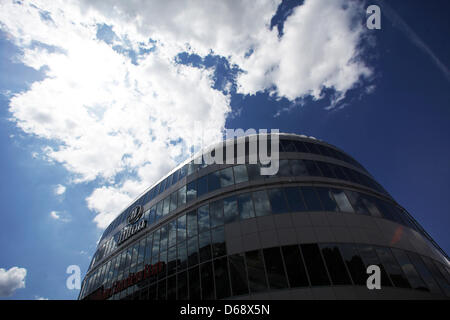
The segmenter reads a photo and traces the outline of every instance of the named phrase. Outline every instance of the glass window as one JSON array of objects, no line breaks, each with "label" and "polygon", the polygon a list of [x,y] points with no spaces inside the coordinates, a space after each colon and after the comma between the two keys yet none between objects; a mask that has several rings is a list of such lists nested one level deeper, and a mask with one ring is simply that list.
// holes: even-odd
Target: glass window
[{"label": "glass window", "polygon": [[244,260],[244,256],[241,252],[241,254],[237,254],[231,255],[229,257],[230,277],[231,281],[232,292],[234,296],[247,294],[249,293],[248,288],[247,274],[246,272]]},{"label": "glass window", "polygon": [[218,171],[208,174],[208,192],[211,192],[221,188],[221,178],[220,173],[221,172]]},{"label": "glass window", "polygon": [[187,272],[185,271],[177,274],[177,300],[187,300],[188,298],[188,285]]},{"label": "glass window", "polygon": [[168,226],[169,235],[168,239],[169,243],[169,247],[174,246],[176,243],[177,229],[176,224],[177,220],[173,220],[169,222],[167,226]]},{"label": "glass window", "polygon": [[153,235],[153,239],[152,258],[152,264],[154,264],[158,262],[159,256],[160,233],[160,229],[159,229],[155,231]]},{"label": "glass window", "polygon": [[153,224],[156,220],[156,205],[154,205],[154,206],[150,208],[150,211],[148,217],[148,223],[149,225]]},{"label": "glass window", "polygon": [[186,185],[179,189],[178,188],[177,194],[178,192],[177,201],[177,206],[179,207],[185,204],[186,202]]},{"label": "glass window", "polygon": [[212,264],[211,262],[203,263],[200,267],[201,280],[202,294],[202,299],[205,300],[211,300],[215,298],[214,295],[214,281],[213,277]]},{"label": "glass window", "polygon": [[359,245],[358,248],[359,251],[366,268],[370,265],[376,265],[380,267],[381,277],[381,285],[382,287],[387,286],[392,286],[392,284],[388,276],[386,271],[380,261],[373,247],[369,245]]},{"label": "glass window", "polygon": [[176,277],[175,275],[173,276],[168,278],[167,281],[167,300],[176,300]]},{"label": "glass window", "polygon": [[175,246],[168,249],[168,256],[167,271],[168,275],[171,275],[175,273],[176,272],[177,262],[177,247]]},{"label": "glass window", "polygon": [[163,210],[163,216],[167,215],[169,213],[170,205],[170,196],[168,196],[164,199]]},{"label": "glass window", "polygon": [[261,251],[259,250],[256,250],[245,253],[247,265],[249,285],[250,291],[252,293],[260,292],[266,290],[267,290],[267,285]]},{"label": "glass window", "polygon": [[250,193],[245,193],[247,194],[242,194],[237,196],[240,218],[242,219],[246,219],[250,218],[255,217],[251,195]]},{"label": "glass window", "polygon": [[442,294],[442,292],[430,272],[421,259],[419,255],[413,252],[408,252],[408,256],[410,260],[413,264],[419,274],[426,284],[429,289],[432,293],[441,294]]},{"label": "glass window", "polygon": [[283,188],[291,212],[294,212],[307,211],[306,207],[303,200],[300,190],[298,187],[286,187],[288,188]]},{"label": "glass window", "polygon": [[367,208],[368,208],[369,213],[373,216],[378,217],[383,217],[383,216],[379,210],[376,205],[376,199],[367,195],[362,195],[362,200]]},{"label": "glass window", "polygon": [[329,244],[321,244],[320,247],[330,276],[332,281],[333,285],[350,285],[352,284],[343,260],[338,248],[337,245]]},{"label": "glass window", "polygon": [[317,244],[301,244],[300,246],[304,259],[311,283],[312,286],[329,285],[330,283],[327,273],[319,248]]},{"label": "glass window", "polygon": [[309,286],[309,283],[305,268],[302,259],[300,251],[298,245],[290,245],[281,247],[283,255],[290,287],[300,287]]},{"label": "glass window", "polygon": [[263,249],[265,265],[267,273],[270,288],[274,289],[275,288],[287,288],[288,286],[286,277],[283,265],[280,248],[278,247]]},{"label": "glass window", "polygon": [[233,167],[234,175],[236,184],[249,181],[248,180],[247,171],[245,164],[241,164],[243,165],[238,165]]},{"label": "glass window", "polygon": [[325,210],[328,211],[339,211],[339,209],[332,195],[331,189],[322,187],[317,187],[316,189],[318,193]]},{"label": "glass window", "polygon": [[214,269],[216,294],[216,298],[219,299],[227,298],[231,295],[231,291],[228,273],[228,269],[227,256],[219,259],[214,260]]},{"label": "glass window", "polygon": [[177,222],[177,234],[178,242],[183,241],[186,239],[186,215],[181,215],[183,216],[178,217]]},{"label": "glass window", "polygon": [[294,141],[282,139],[280,139],[280,145],[283,152],[295,152],[297,151],[295,146]]},{"label": "glass window", "polygon": [[186,191],[187,197],[187,202],[190,202],[195,200],[197,196],[197,187],[196,182],[197,184],[197,180],[195,180],[187,184],[187,193]]},{"label": "glass window", "polygon": [[178,182],[179,176],[179,171],[181,170],[179,170],[175,171],[172,175],[172,181],[171,183],[172,185]]},{"label": "glass window", "polygon": [[281,177],[288,177],[292,176],[291,170],[289,164],[289,160],[285,159],[281,159],[283,160],[279,160],[279,169],[277,174],[276,175],[276,176]]},{"label": "glass window", "polygon": [[331,192],[335,200],[338,205],[339,209],[339,211],[344,212],[354,212],[349,200],[348,199],[343,190],[335,189],[330,189]]},{"label": "glass window", "polygon": [[400,267],[391,252],[389,248],[376,247],[375,249],[377,254],[380,259],[383,266],[393,283],[396,287],[407,288],[411,288],[410,284],[404,275]]},{"label": "glass window", "polygon": [[331,178],[335,178],[335,177],[332,171],[328,165],[324,162],[318,161],[316,163],[322,173],[324,177]]},{"label": "glass window", "polygon": [[191,236],[197,235],[198,231],[197,222],[197,212],[198,211],[194,210],[187,213],[187,233],[188,237],[193,237]]},{"label": "glass window", "polygon": [[310,152],[315,154],[319,154],[319,155],[321,154],[318,148],[317,149],[317,145],[313,143],[304,142],[307,146]]},{"label": "glass window", "polygon": [[208,192],[208,176],[204,176],[198,179],[197,180],[197,197],[200,197]]},{"label": "glass window", "polygon": [[151,259],[153,242],[153,233],[151,233],[147,236],[145,252],[145,257],[144,264],[149,264],[151,263]]},{"label": "glass window", "polygon": [[363,199],[360,193],[354,191],[346,190],[345,191],[345,192],[356,213],[360,214],[369,215],[369,212],[363,201]]},{"label": "glass window", "polygon": [[306,207],[307,207],[309,211],[322,211],[322,206],[316,192],[313,187],[301,187],[302,194],[305,201]]},{"label": "glass window", "polygon": [[296,148],[297,152],[309,153],[309,152],[305,146],[302,141],[293,141],[294,144]]},{"label": "glass window", "polygon": [[140,240],[140,242],[139,249],[137,262],[138,266],[141,266],[143,264],[145,255],[146,243],[146,238],[144,238]]},{"label": "glass window", "polygon": [[199,244],[200,262],[203,262],[211,259],[211,236],[209,230],[207,231],[199,234]]},{"label": "glass window", "polygon": [[186,243],[184,240],[183,242],[179,242],[177,246],[177,261],[178,265],[177,266],[178,271],[183,270],[187,267],[187,250]]},{"label": "glass window", "polygon": [[264,177],[260,175],[260,168],[259,164],[247,164],[247,170],[249,182],[250,181],[258,180],[263,178]]},{"label": "glass window", "polygon": [[289,209],[286,202],[282,189],[278,188],[273,188],[275,189],[269,189],[267,190],[273,214],[279,214],[289,212]]},{"label": "glass window", "polygon": [[292,172],[293,176],[308,176],[308,172],[306,166],[302,160],[298,159],[299,160],[289,160],[289,162]]},{"label": "glass window", "polygon": [[224,228],[225,227],[221,226],[212,230],[212,241],[213,257],[217,257],[221,256],[226,255],[226,248],[225,241]]},{"label": "glass window", "polygon": [[158,291],[158,300],[166,300],[167,287],[166,279],[159,281],[157,286],[158,286],[157,293]]},{"label": "glass window", "polygon": [[210,218],[211,228],[224,224],[223,209],[223,202],[222,200],[218,200],[210,203]]},{"label": "glass window", "polygon": [[166,250],[167,250],[168,240],[168,224],[166,224],[162,226],[160,230],[160,253]]},{"label": "glass window", "polygon": [[200,280],[199,271],[199,267],[197,266],[189,270],[189,274],[188,272],[189,278],[189,299],[192,300],[199,300],[201,299]]},{"label": "glass window", "polygon": [[230,167],[219,171],[220,179],[220,186],[223,188],[234,184],[233,171],[232,167]]},{"label": "glass window", "polygon": [[187,244],[188,256],[188,262],[189,266],[192,266],[198,264],[198,241],[197,236],[196,236],[189,239]]},{"label": "glass window", "polygon": [[198,225],[199,233],[206,231],[210,229],[209,207],[209,205],[207,204],[199,208],[198,209]]},{"label": "glass window", "polygon": [[156,206],[157,206],[156,215],[156,221],[157,221],[162,217],[163,213],[163,201],[159,201]]},{"label": "glass window", "polygon": [[347,176],[346,176],[344,172],[341,168],[342,167],[329,163],[328,164],[328,165],[333,172],[337,179],[345,180],[349,180]]},{"label": "glass window", "polygon": [[418,290],[429,291],[425,284],[417,272],[415,268],[404,251],[399,249],[393,248],[391,250],[402,269],[408,280],[408,281],[413,288]]},{"label": "glass window", "polygon": [[170,212],[174,211],[177,207],[177,192],[173,192],[170,196],[170,207],[169,212]]},{"label": "glass window", "polygon": [[[440,287],[445,293],[449,298],[450,296],[450,281],[446,281],[444,274],[445,271],[443,266],[442,266],[438,263],[434,264],[432,259],[428,258],[429,257],[422,256],[421,258],[425,264],[432,274],[434,278],[438,283]],[[441,269],[441,271],[438,270]]]},{"label": "glass window", "polygon": [[271,209],[269,199],[265,190],[261,190],[263,191],[257,191],[252,193],[253,201],[254,201],[255,209],[256,216],[263,216],[270,215],[271,213]]},{"label": "glass window", "polygon": [[309,176],[321,176],[321,174],[314,161],[310,160],[303,160],[304,163],[308,172]]},{"label": "glass window", "polygon": [[238,220],[239,218],[239,213],[237,205],[237,200],[235,196],[231,196],[231,197],[226,198],[223,200],[224,212],[224,220],[225,224],[233,222]]}]

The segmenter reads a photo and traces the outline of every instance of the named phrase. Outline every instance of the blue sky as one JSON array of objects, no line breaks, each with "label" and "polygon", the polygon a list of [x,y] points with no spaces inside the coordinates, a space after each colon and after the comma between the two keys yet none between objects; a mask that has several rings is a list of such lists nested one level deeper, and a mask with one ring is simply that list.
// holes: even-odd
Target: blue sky
[{"label": "blue sky", "polygon": [[427,1],[374,2],[381,7],[381,30],[365,29],[367,2],[328,1],[268,1],[257,6],[215,3],[187,5],[174,2],[148,2],[138,5],[117,1],[120,12],[91,2],[4,1],[0,6],[0,184],[2,204],[0,231],[0,291],[5,299],[75,299],[79,291],[66,289],[66,266],[78,264],[85,273],[103,228],[134,198],[188,155],[187,148],[200,138],[192,130],[195,121],[201,125],[206,136],[217,139],[225,128],[265,128],[314,136],[339,147],[359,160],[397,201],[410,212],[446,252],[450,252],[449,224],[450,158],[450,109],[450,45],[447,38],[450,25],[446,15],[450,6],[447,1]]}]

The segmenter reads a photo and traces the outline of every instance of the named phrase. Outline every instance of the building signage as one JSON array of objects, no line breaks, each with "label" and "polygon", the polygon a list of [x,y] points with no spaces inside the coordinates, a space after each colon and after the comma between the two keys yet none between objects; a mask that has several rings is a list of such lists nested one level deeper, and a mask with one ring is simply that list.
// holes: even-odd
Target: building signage
[{"label": "building signage", "polygon": [[145,228],[148,222],[144,219],[140,221],[138,220],[142,217],[143,211],[143,210],[142,206],[136,206],[131,212],[127,219],[128,224],[134,224],[126,227],[121,230],[118,238],[117,242],[118,246]]},{"label": "building signage", "polygon": [[105,300],[109,298],[113,295],[118,293],[126,289],[131,286],[138,284],[140,282],[158,274],[164,269],[165,263],[163,262],[157,262],[156,264],[150,265],[149,264],[145,265],[144,269],[138,272],[129,274],[129,276],[122,280],[115,281],[110,288],[105,288],[102,286],[85,299],[92,300]]}]

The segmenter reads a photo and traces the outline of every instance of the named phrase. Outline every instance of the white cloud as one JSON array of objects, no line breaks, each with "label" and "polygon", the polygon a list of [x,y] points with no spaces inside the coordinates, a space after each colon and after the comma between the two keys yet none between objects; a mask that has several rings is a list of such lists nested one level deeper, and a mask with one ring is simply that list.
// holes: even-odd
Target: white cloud
[{"label": "white cloud", "polygon": [[50,300],[47,298],[42,297],[38,296],[35,296],[35,300]]},{"label": "white cloud", "polygon": [[64,222],[69,222],[71,221],[70,217],[67,213],[63,212],[55,211],[51,211],[50,214],[51,218],[52,218],[59,221]]},{"label": "white cloud", "polygon": [[[31,85],[29,89],[11,97],[9,110],[18,127],[27,133],[53,142],[43,149],[45,159],[62,164],[72,175],[72,183],[95,182],[97,186],[86,200],[89,209],[95,212],[94,223],[104,229],[130,201],[172,168],[186,153],[186,147],[198,142],[199,132],[192,129],[197,123],[203,127],[203,136],[209,139],[206,143],[219,139],[230,111],[230,96],[213,89],[213,70],[180,65],[175,62],[175,55],[186,50],[204,56],[212,51],[239,65],[246,73],[237,78],[240,92],[250,94],[273,88],[278,95],[293,100],[306,95],[321,99],[323,88],[333,88],[336,92],[334,104],[344,98],[347,91],[356,85],[361,77],[370,76],[370,69],[358,60],[358,45],[363,33],[360,27],[351,25],[358,8],[353,3],[343,9],[343,1],[307,0],[285,21],[283,38],[279,39],[276,31],[268,27],[280,1],[264,0],[256,1],[112,1],[106,4],[102,1],[35,1],[33,5],[5,0],[0,3],[0,28],[22,49],[21,62],[36,69],[45,70],[46,78]],[[116,51],[108,44],[96,38],[97,24],[110,24],[118,37],[113,43],[138,51],[139,46],[148,46],[149,37],[157,41],[156,49],[137,58],[138,64],[133,64],[130,58]],[[41,19],[40,10],[46,10],[52,19]],[[52,217],[57,219],[61,214],[55,211]],[[254,54],[245,57],[251,49]]]},{"label": "white cloud", "polygon": [[25,278],[28,271],[24,268],[17,267],[13,267],[8,270],[0,268],[0,297],[8,297],[14,294],[16,290],[21,288],[25,288]]},{"label": "white cloud", "polygon": [[63,185],[59,184],[54,188],[54,194],[57,195],[61,195],[65,193],[66,189],[67,188]]}]

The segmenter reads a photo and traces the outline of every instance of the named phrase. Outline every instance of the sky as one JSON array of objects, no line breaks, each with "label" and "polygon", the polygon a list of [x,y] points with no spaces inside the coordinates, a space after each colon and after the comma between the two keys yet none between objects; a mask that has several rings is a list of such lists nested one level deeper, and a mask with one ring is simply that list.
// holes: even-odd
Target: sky
[{"label": "sky", "polygon": [[[68,265],[78,265],[84,276],[103,230],[137,196],[187,157],[191,146],[220,140],[225,129],[272,129],[315,137],[334,145],[355,157],[396,200],[408,210],[446,252],[450,253],[450,196],[450,107],[450,44],[448,40],[450,2],[443,0],[424,1],[292,0],[230,1],[93,1],[83,0],[21,1],[0,0],[0,200],[0,299],[77,299],[78,291],[66,287]],[[373,3],[381,8],[381,29],[368,29],[366,8]]]}]

